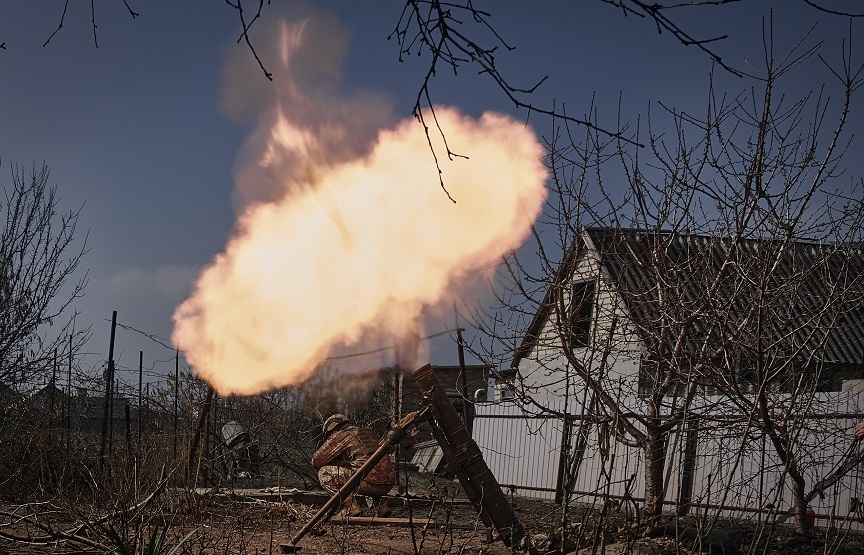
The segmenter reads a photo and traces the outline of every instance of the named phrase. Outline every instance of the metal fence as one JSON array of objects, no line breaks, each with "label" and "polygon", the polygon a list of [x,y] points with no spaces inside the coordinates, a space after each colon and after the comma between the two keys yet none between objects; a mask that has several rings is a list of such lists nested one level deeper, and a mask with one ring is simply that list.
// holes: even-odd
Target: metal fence
[{"label": "metal fence", "polygon": [[[596,423],[585,406],[571,400],[566,411],[563,402],[546,403],[549,412],[505,402],[477,404],[472,433],[487,463],[503,487],[525,496],[560,500],[568,487],[572,500],[585,502],[640,503],[644,497],[644,471],[642,450],[615,441],[613,427]],[[692,511],[763,520],[788,513],[793,506],[793,496],[785,470],[773,448],[760,431],[732,417],[719,397],[702,397],[697,402],[701,408],[712,407],[712,418],[696,426],[686,425],[672,431],[668,437],[664,487],[670,509],[687,503]],[[864,417],[864,394],[819,393],[810,404],[811,410],[794,417],[798,432],[796,448],[809,490],[836,471],[843,462],[864,451],[864,441],[856,442],[851,428]],[[864,509],[864,465],[857,466],[810,503],[819,524],[864,529],[861,519]],[[638,412],[642,400],[633,397],[622,404],[630,410]],[[553,412],[568,413],[567,422]]]}]

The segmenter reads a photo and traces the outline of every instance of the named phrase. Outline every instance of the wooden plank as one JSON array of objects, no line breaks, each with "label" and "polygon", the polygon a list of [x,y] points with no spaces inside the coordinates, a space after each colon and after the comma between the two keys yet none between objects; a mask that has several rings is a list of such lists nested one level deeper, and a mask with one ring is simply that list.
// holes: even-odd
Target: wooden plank
[{"label": "wooden plank", "polygon": [[432,527],[445,526],[452,529],[469,530],[481,530],[485,528],[478,523],[478,526],[473,525],[449,523],[445,524],[429,519],[415,519],[392,517],[385,518],[377,517],[365,517],[361,516],[353,517],[344,517],[341,515],[335,515],[330,519],[330,523],[337,524],[365,526],[374,525],[386,525],[400,527]]}]

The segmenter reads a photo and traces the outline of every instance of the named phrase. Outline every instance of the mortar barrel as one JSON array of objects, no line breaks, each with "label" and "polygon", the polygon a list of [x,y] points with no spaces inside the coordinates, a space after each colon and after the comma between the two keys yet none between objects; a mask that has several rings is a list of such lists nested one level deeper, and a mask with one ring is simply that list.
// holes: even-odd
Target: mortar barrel
[{"label": "mortar barrel", "polygon": [[456,475],[484,522],[491,523],[501,535],[505,545],[511,546],[520,542],[524,536],[524,528],[512,510],[509,502],[493,474],[487,466],[479,448],[461,419],[433,371],[432,366],[428,364],[412,372],[435,417],[438,432],[435,437],[442,443],[442,439],[447,443],[441,446],[450,468]]}]

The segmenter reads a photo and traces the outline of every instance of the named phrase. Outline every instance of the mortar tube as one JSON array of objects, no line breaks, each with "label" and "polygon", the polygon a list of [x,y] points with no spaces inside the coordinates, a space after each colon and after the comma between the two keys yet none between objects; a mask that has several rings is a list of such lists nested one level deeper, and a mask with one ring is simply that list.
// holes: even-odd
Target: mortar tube
[{"label": "mortar tube", "polygon": [[410,413],[404,417],[388,431],[387,435],[382,439],[379,447],[369,458],[327,502],[291,540],[291,545],[295,547],[298,542],[322,519],[331,515],[350,496],[360,483],[383,457],[392,453],[396,446],[403,441],[408,434],[408,428],[425,417],[428,409]]},{"label": "mortar tube", "polygon": [[508,499],[482,457],[482,453],[453,406],[446,393],[435,375],[432,366],[428,364],[412,372],[437,422],[437,427],[433,425],[433,433],[441,446],[448,461],[448,468],[455,473],[467,495],[485,524],[491,523],[498,531],[504,544],[509,547],[519,545],[525,534],[522,524],[513,512]]}]

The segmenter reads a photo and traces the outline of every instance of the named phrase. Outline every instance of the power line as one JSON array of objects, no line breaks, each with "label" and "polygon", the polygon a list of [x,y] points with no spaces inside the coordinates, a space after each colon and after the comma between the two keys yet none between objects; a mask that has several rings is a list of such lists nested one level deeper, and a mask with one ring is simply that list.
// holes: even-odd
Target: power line
[{"label": "power line", "polygon": [[[374,354],[387,351],[394,349],[394,346],[387,346],[363,352],[344,355],[326,357],[324,360],[341,360]],[[449,334],[454,330],[446,330],[417,339],[419,341],[426,341],[441,336]]]},{"label": "power line", "polygon": [[[126,330],[132,331],[140,334],[168,349],[175,350],[174,346],[169,344],[170,340],[148,332],[117,322],[116,325]],[[394,349],[393,345],[367,351],[342,355],[330,356],[323,359],[329,361],[350,359],[385,352]],[[442,336],[451,334],[454,330],[446,329],[445,330],[419,338],[418,341],[427,341]],[[154,365],[149,368],[154,370],[156,363],[163,362],[169,362],[167,361],[154,361]]]},{"label": "power line", "polygon": [[131,326],[125,325],[118,322],[117,321],[116,325],[126,330],[132,331],[140,334],[170,350],[174,350],[176,348],[170,344],[170,340],[138,329]]}]

